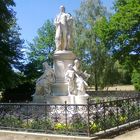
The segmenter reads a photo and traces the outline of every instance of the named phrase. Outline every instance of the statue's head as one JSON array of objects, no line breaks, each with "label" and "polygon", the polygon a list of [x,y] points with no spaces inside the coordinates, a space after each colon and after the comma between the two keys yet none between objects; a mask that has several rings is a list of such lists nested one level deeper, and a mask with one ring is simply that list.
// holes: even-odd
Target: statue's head
[{"label": "statue's head", "polygon": [[68,67],[69,70],[72,70],[73,69],[73,65],[71,64],[69,64]]},{"label": "statue's head", "polygon": [[60,7],[60,12],[65,12],[65,8],[62,4]]}]

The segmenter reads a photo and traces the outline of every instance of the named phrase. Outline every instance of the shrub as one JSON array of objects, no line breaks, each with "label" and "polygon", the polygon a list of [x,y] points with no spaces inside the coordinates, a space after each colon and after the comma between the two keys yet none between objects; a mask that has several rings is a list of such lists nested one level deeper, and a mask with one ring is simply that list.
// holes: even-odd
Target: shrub
[{"label": "shrub", "polygon": [[72,116],[71,126],[70,124],[71,128],[72,131],[77,131],[78,133],[78,131],[82,132],[86,132],[87,130],[87,123],[83,117],[82,118],[82,114],[77,114],[79,113],[75,114]]},{"label": "shrub", "polygon": [[52,124],[51,120],[47,119],[49,120],[44,120],[46,119],[42,120],[37,119],[35,120],[31,120],[29,124],[29,128],[34,129],[43,129],[44,131],[45,127],[47,129],[52,129]]},{"label": "shrub", "polygon": [[128,119],[127,116],[122,115],[122,117],[120,114],[119,118],[119,122],[120,124],[124,124],[127,120]]},{"label": "shrub", "polygon": [[134,70],[132,74],[132,82],[136,90],[140,91],[140,72],[137,71],[139,70]]},{"label": "shrub", "polygon": [[23,121],[16,117],[12,116],[6,116],[2,118],[0,118],[0,122],[2,126],[7,127],[21,128],[22,126]]},{"label": "shrub", "polygon": [[10,88],[5,90],[2,94],[2,102],[7,102],[11,101],[12,102],[21,102],[30,101],[32,100],[32,96],[34,93],[34,86],[33,84],[26,82],[28,83],[25,83],[21,84],[14,88]]},{"label": "shrub", "polygon": [[90,125],[90,132],[93,133],[97,132],[101,130],[100,123],[96,122],[92,122]]},{"label": "shrub", "polygon": [[66,129],[66,124],[62,123],[57,123],[54,125],[54,129],[57,130],[61,130],[62,131]]}]

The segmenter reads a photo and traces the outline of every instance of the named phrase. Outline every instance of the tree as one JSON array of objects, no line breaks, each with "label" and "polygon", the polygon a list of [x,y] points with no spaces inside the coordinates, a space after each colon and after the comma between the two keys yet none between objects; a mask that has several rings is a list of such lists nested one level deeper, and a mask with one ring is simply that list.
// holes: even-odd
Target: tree
[{"label": "tree", "polygon": [[119,62],[124,62],[129,61],[130,64],[133,64],[133,67],[139,67],[138,60],[140,60],[140,1],[138,0],[117,0],[114,7],[115,11],[115,14],[112,16],[111,17],[109,22],[108,35],[110,39],[109,43],[112,50],[114,54],[115,58],[119,59],[121,61]]},{"label": "tree", "polygon": [[15,6],[15,2],[14,4],[13,0],[7,0],[9,1],[5,0],[1,0],[0,3],[0,12],[1,10],[0,17],[0,30],[1,36],[2,38],[2,33],[8,32],[7,31],[11,26],[13,24],[14,16],[14,11],[9,7],[11,6]]},{"label": "tree", "polygon": [[0,65],[1,63],[0,70],[0,90],[7,89],[5,88],[11,87],[16,85],[18,78],[18,76],[14,70],[14,69],[18,69],[22,64],[21,65],[21,60],[23,56],[21,49],[22,49],[23,40],[20,39],[20,35],[19,30],[20,30],[16,23],[16,20],[14,11],[12,10],[12,6],[15,6],[15,3],[12,1],[14,0],[1,0],[0,3]]},{"label": "tree", "polygon": [[54,26],[52,21],[48,20],[47,20],[42,27],[38,29],[38,36],[34,38],[33,43],[30,43],[29,46],[29,53],[27,54],[29,59],[29,63],[25,66],[25,68],[24,72],[28,80],[34,81],[40,74],[41,76],[42,64],[45,61],[49,62],[47,63],[52,66],[53,62],[53,55],[55,47],[54,37],[55,35],[55,26]]},{"label": "tree", "polygon": [[112,52],[115,59],[119,60],[119,62],[122,66],[122,75],[127,76],[125,77],[124,78],[123,83],[129,81],[131,81],[130,78],[131,76],[132,80],[132,82],[136,88],[137,89],[139,90],[139,83],[140,85],[139,78],[139,72],[140,66],[139,62],[140,58],[140,1],[138,0],[116,0],[115,4],[114,5],[115,12],[110,18],[108,26],[108,34],[105,35],[108,36],[109,40],[108,41],[109,47]]},{"label": "tree", "polygon": [[103,81],[104,70],[105,68],[107,69],[109,67],[105,67],[107,63],[109,62],[107,61],[111,61],[111,57],[108,51],[108,47],[107,45],[108,37],[105,35],[107,34],[108,22],[107,18],[109,14],[107,12],[105,8],[102,4],[100,0],[90,0],[86,1],[83,1],[81,4],[80,9],[76,11],[76,15],[75,20],[76,20],[75,25],[75,46],[74,50],[78,57],[82,60],[83,64],[83,67],[86,68],[89,73],[91,73],[90,82],[91,85],[95,84],[95,90],[98,90],[98,87],[105,86],[105,82],[103,85],[104,79]]},{"label": "tree", "polygon": [[[132,75],[132,82],[136,90],[140,91],[140,71],[139,73],[140,69],[138,70],[139,69],[134,69]],[[140,62],[139,61],[139,63],[140,63]]]}]

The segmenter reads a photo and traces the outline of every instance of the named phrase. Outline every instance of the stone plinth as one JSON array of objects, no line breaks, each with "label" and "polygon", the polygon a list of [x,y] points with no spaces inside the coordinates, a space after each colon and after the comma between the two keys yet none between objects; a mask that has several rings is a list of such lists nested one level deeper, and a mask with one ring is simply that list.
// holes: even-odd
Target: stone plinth
[{"label": "stone plinth", "polygon": [[58,51],[54,53],[53,60],[54,58],[53,62],[53,66],[55,74],[56,80],[54,84],[52,86],[52,95],[61,96],[67,96],[68,94],[68,90],[67,83],[65,79],[65,74],[68,68],[69,63],[70,64],[73,64],[74,59],[76,58],[75,54],[71,51],[67,51],[63,50],[64,51]]},{"label": "stone plinth", "polygon": [[68,94],[68,84],[65,82],[60,82],[62,83],[58,82],[56,84],[55,82],[52,86],[52,96],[67,96]]},{"label": "stone plinth", "polygon": [[88,96],[79,96],[72,95],[68,96],[56,96],[48,97],[47,102],[49,104],[64,104],[66,102],[68,104],[87,104],[87,102]]},{"label": "stone plinth", "polygon": [[65,102],[68,104],[75,104],[75,97],[73,96],[51,96],[53,97],[48,97],[47,102],[47,104],[65,104]]},{"label": "stone plinth", "polygon": [[87,102],[88,96],[83,96],[79,95],[81,96],[69,95],[71,96],[35,96],[34,100],[32,101],[35,102],[41,103],[54,104],[65,104],[65,102],[68,104],[87,104]]},{"label": "stone plinth", "polygon": [[33,97],[33,101],[31,102],[36,103],[45,103],[47,98],[46,99],[46,95],[42,96],[43,95],[34,95]]}]

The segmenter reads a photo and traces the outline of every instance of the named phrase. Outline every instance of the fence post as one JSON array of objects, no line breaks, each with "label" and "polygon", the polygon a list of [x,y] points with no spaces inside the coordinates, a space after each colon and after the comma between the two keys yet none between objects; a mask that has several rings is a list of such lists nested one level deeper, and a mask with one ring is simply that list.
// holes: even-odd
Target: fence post
[{"label": "fence post", "polygon": [[87,102],[87,117],[88,121],[87,119],[88,123],[87,121],[88,125],[88,137],[90,137],[90,102],[88,97]]},{"label": "fence post", "polygon": [[[8,108],[10,108],[10,127],[12,131],[12,123],[14,123],[12,122],[12,114],[11,114],[11,111],[13,107],[13,105],[10,105],[11,102],[11,100],[9,100],[9,105],[8,105]],[[9,105],[10,105],[10,106]]]},{"label": "fence post", "polygon": [[119,128],[119,100],[118,97],[116,101],[113,101],[116,103],[117,115],[117,128]]},{"label": "fence post", "polygon": [[[44,106],[45,104],[45,124],[46,122],[48,117],[47,113],[48,115],[47,108],[47,102],[46,100]],[[46,124],[46,128],[45,132],[47,133],[47,126]]]},{"label": "fence post", "polygon": [[127,107],[128,111],[128,122],[130,122],[130,114],[129,110],[131,109],[129,109],[130,103],[130,98],[127,99],[128,103],[128,109]]},{"label": "fence post", "polygon": [[138,119],[140,123],[140,93],[138,97],[137,96],[137,100],[138,112]]},{"label": "fence post", "polygon": [[67,101],[65,101],[65,118],[66,130],[66,132],[68,127],[67,126],[67,120],[68,122],[67,117]]},{"label": "fence post", "polygon": [[29,114],[29,110],[28,101],[26,101],[27,109],[27,116],[26,117],[27,121],[26,119],[27,123],[27,130],[29,126],[28,118]]},{"label": "fence post", "polygon": [[103,114],[104,126],[104,131],[106,131],[106,117],[105,119],[106,115],[105,112],[106,114],[105,101],[104,99],[103,101]]}]

